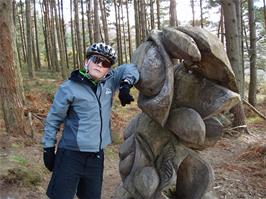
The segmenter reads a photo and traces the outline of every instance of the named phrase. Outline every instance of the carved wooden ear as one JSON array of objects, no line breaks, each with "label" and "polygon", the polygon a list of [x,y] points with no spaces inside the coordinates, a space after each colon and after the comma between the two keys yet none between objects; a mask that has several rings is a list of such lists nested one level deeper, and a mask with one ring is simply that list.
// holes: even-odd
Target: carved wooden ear
[{"label": "carved wooden ear", "polygon": [[181,164],[177,172],[176,191],[176,198],[189,199],[199,199],[203,196],[213,180],[213,172],[211,168],[205,161],[198,157],[194,156],[191,154],[186,157]]}]

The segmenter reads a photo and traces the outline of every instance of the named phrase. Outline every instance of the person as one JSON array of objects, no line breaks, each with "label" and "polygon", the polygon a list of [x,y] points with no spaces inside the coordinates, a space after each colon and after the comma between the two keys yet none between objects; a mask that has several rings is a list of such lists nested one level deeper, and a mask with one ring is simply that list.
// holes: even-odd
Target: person
[{"label": "person", "polygon": [[[129,104],[134,100],[130,92],[131,87],[138,82],[139,73],[135,64],[124,64],[114,69],[110,69],[116,60],[115,50],[110,46],[103,43],[96,43],[87,48],[86,57],[84,64],[84,68],[72,72],[70,78],[61,84],[56,93],[52,105],[45,121],[44,134],[42,139],[44,150],[43,157],[46,168],[53,172],[47,190],[48,197],[52,199],[72,199],[76,195],[81,199],[100,199],[102,186],[104,162],[104,148],[111,143],[110,120],[113,97],[116,90],[119,90],[119,98],[122,106]],[[55,156],[56,134],[62,123],[64,124],[62,135],[57,147]]]}]

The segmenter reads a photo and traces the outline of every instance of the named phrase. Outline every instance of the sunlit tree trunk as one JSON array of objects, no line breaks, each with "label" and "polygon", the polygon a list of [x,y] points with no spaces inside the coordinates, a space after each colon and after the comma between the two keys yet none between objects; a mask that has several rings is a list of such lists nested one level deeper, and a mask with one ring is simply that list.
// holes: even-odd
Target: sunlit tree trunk
[{"label": "sunlit tree trunk", "polygon": [[250,75],[249,94],[248,99],[251,105],[256,106],[256,93],[257,83],[256,64],[256,35],[255,20],[254,5],[254,1],[252,0],[248,0],[249,25],[250,35],[250,47],[249,51],[250,65]]}]

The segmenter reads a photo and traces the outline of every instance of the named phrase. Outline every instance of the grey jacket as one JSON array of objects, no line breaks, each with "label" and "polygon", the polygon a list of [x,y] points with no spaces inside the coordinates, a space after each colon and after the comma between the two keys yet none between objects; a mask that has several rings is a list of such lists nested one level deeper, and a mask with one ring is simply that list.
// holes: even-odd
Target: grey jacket
[{"label": "grey jacket", "polygon": [[51,107],[45,122],[44,135],[42,140],[44,147],[53,147],[56,143],[56,134],[61,124],[64,123],[64,127],[60,142],[59,143],[59,148],[63,148],[77,151],[92,152],[97,152],[111,143],[111,138],[110,119],[112,102],[114,93],[119,87],[121,81],[126,79],[130,83],[133,85],[139,80],[139,73],[136,66],[133,64],[124,64],[109,72],[107,76],[97,84],[96,93],[93,90],[90,80],[81,75],[78,70],[73,72],[68,80],[61,84],[56,93]]}]

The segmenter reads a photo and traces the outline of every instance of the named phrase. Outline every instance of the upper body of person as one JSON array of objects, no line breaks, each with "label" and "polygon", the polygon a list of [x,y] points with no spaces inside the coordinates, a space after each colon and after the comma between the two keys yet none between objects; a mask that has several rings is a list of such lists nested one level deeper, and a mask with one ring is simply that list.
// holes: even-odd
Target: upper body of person
[{"label": "upper body of person", "polygon": [[139,80],[139,73],[135,64],[124,64],[112,69],[111,67],[115,62],[116,58],[114,50],[110,46],[103,43],[95,43],[87,49],[85,62],[83,69],[73,71],[69,79],[63,82],[58,89],[55,95],[54,100],[45,122],[44,135],[42,141],[45,149],[54,149],[57,142],[56,135],[62,123],[64,123],[64,129],[57,147],[76,151],[89,152],[97,152],[105,148],[111,141],[110,123],[111,109],[113,98],[115,91],[119,90],[119,98],[123,106],[134,100],[130,93],[130,88]]}]

